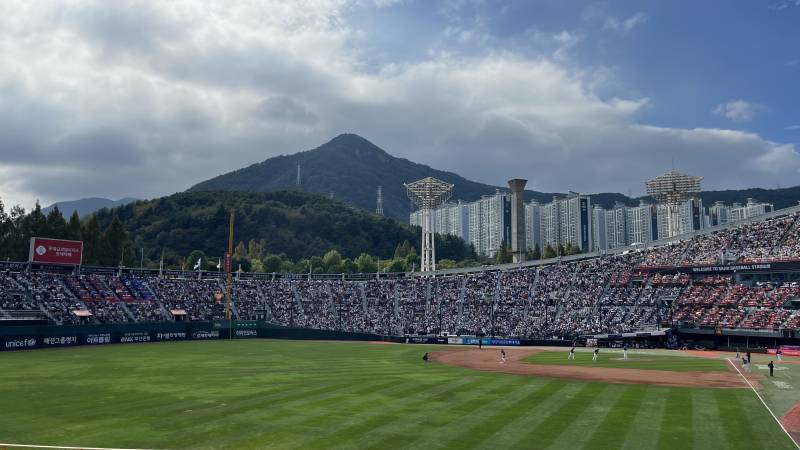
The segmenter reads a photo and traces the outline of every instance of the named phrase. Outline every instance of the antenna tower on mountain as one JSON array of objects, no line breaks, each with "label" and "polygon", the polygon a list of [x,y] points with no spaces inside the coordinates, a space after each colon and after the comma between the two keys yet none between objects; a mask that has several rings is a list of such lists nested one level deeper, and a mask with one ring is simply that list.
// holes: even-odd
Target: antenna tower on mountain
[{"label": "antenna tower on mountain", "polygon": [[301,167],[300,163],[297,164],[296,182],[296,186],[299,190],[301,186]]},{"label": "antenna tower on mountain", "polygon": [[376,214],[383,216],[384,215],[383,204],[382,186],[378,186],[377,191],[377,199]]}]

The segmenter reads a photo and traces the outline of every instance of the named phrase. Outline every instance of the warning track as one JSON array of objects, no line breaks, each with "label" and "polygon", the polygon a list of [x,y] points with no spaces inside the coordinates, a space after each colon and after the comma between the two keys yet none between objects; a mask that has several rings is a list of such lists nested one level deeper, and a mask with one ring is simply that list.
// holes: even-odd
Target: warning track
[{"label": "warning track", "polygon": [[483,349],[451,350],[432,352],[430,354],[432,360],[440,363],[479,370],[520,375],[526,375],[622,384],[639,384],[678,387],[746,388],[749,386],[736,372],[685,372],[615,368],[607,368],[561,365],[540,365],[523,362],[522,359],[543,350],[535,349],[506,349],[507,363],[499,363],[499,349]]}]

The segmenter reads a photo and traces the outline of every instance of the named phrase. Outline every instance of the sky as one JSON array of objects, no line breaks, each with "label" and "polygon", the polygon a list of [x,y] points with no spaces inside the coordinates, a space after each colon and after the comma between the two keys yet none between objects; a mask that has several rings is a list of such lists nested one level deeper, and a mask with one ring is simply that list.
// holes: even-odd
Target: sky
[{"label": "sky", "polygon": [[614,192],[641,195],[644,181],[671,169],[702,176],[704,190],[800,185],[800,0],[705,0],[584,2],[556,0],[269,0],[249,1],[5,0],[0,3],[0,198],[6,205],[30,206],[93,196],[152,198],[184,190],[202,180],[276,156],[311,149],[342,133],[357,133],[394,155],[498,186],[513,178],[527,178],[528,188],[543,191]]}]

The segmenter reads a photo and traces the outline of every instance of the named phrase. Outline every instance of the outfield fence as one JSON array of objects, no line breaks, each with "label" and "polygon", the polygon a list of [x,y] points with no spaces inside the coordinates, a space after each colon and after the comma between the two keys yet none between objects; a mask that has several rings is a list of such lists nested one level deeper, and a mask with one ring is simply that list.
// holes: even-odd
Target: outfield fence
[{"label": "outfield fence", "polygon": [[172,341],[192,341],[230,339],[250,339],[261,338],[270,339],[380,341],[413,344],[472,345],[501,346],[568,346],[572,344],[572,340],[556,339],[509,339],[466,336],[391,336],[365,333],[281,327],[264,321],[219,321],[136,324],[109,324],[53,326],[41,325],[7,326],[0,327],[0,351],[26,350],[87,345],[127,344]]}]

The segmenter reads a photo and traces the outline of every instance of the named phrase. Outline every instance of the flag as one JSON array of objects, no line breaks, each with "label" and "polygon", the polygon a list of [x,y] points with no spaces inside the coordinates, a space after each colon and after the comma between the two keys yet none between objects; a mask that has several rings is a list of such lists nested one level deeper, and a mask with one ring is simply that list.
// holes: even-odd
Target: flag
[{"label": "flag", "polygon": [[193,268],[194,270],[198,270],[201,266],[201,258],[198,258],[198,260],[194,267]]},{"label": "flag", "polygon": [[216,267],[218,269],[220,269],[222,267],[221,260],[222,259],[218,259],[218,263]]}]

